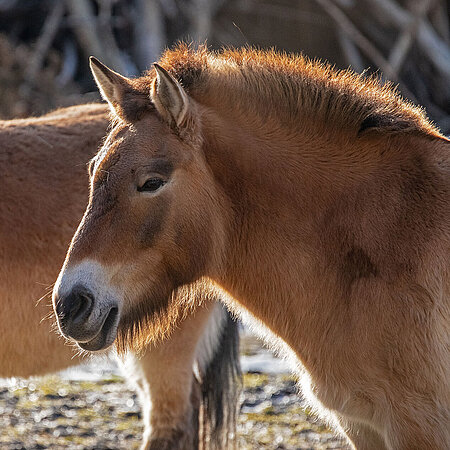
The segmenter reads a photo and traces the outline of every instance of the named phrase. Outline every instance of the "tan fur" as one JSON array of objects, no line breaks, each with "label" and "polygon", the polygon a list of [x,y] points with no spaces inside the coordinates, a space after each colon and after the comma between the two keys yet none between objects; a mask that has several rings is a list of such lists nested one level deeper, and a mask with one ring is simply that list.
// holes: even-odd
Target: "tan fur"
[{"label": "tan fur", "polygon": [[[180,311],[195,302],[196,289],[220,288],[231,296],[230,307],[246,309],[292,349],[304,374],[303,386],[323,416],[331,416],[358,449],[450,449],[450,145],[420,110],[401,99],[390,86],[302,58],[246,49],[211,53],[182,46],[165,54],[159,63],[183,85],[189,97],[189,122],[178,128],[169,127],[150,102],[142,101],[155,79],[155,72],[129,83],[116,109],[116,124],[97,160],[93,174],[90,204],[67,256],[63,271],[90,257],[109,269],[111,286],[123,293],[117,300],[123,309],[119,338],[124,346],[139,343],[147,324],[152,332],[164,332]],[[151,175],[144,172],[158,157],[174,167],[158,193],[141,195],[136,189]],[[149,227],[151,239],[144,240]]]},{"label": "tan fur", "polygon": [[0,178],[2,182],[0,202],[0,232],[1,252],[0,291],[1,307],[0,312],[1,376],[31,376],[59,370],[78,362],[73,361],[74,352],[53,332],[49,332],[52,320],[42,320],[50,313],[48,293],[52,286],[72,232],[76,227],[79,216],[87,202],[87,174],[86,163],[98,147],[107,128],[108,120],[107,111],[104,105],[88,105],[54,112],[47,117],[0,122]]},{"label": "tan fur", "polygon": [[[97,150],[108,124],[108,107],[94,104],[62,109],[38,118],[0,122],[0,177],[1,183],[0,206],[0,377],[28,377],[57,371],[81,363],[76,351],[51,329],[53,323],[48,295],[63,259],[69,242],[88,200],[87,162]],[[197,437],[192,435],[193,421],[198,416],[197,404],[191,402],[190,395],[195,382],[193,375],[193,365],[196,348],[210,315],[210,309],[202,308],[197,314],[189,317],[172,335],[170,339],[156,347],[148,347],[142,357],[133,362],[135,382],[140,392],[144,410],[145,432],[143,448],[160,449],[165,445],[171,448],[190,449]]]}]

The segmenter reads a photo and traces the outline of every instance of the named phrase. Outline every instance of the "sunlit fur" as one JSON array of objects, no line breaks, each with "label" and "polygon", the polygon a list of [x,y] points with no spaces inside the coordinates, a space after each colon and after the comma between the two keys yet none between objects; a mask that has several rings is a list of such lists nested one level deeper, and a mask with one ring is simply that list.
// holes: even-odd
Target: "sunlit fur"
[{"label": "sunlit fur", "polygon": [[[406,102],[388,85],[300,57],[248,49],[212,53],[182,45],[166,53],[159,62],[185,89],[188,106],[182,122],[177,127],[161,109],[171,101],[155,101],[155,71],[139,79],[122,81],[98,65],[115,97],[109,100],[118,121],[93,171],[91,202],[65,262],[70,265],[91,257],[116,270],[112,285],[124,293],[120,299],[125,314],[120,341],[125,346],[143,337],[142,327],[157,334],[159,328],[171,327],[194,299],[191,295],[178,297],[189,301],[165,301],[171,291],[198,289],[194,284],[201,280],[201,289],[222,289],[232,309],[244,308],[294,352],[304,375],[302,385],[322,416],[332,417],[358,449],[445,449],[450,447],[450,359],[449,355],[450,239],[450,144],[429,121],[422,110]],[[137,171],[160,156],[174,166],[167,185],[152,198],[136,195]],[[142,234],[150,222],[148,241],[142,243]],[[143,291],[153,293],[144,300]]]},{"label": "sunlit fur", "polygon": [[[83,359],[73,343],[67,342],[50,327],[55,319],[52,314],[49,295],[71,238],[88,200],[87,162],[97,150],[108,127],[108,108],[100,103],[61,109],[41,117],[0,122],[0,373],[0,377],[30,377],[58,371],[81,363]],[[125,369],[136,386],[141,397],[144,419],[144,431],[143,448],[159,450],[164,448],[191,450],[198,439],[198,409],[203,400],[194,394],[197,389],[205,389],[195,378],[193,370],[194,362],[199,360],[200,370],[195,363],[197,372],[204,373],[215,356],[224,325],[222,318],[224,313],[211,305],[207,305],[181,323],[168,339],[157,346],[142,347],[140,357],[129,354]],[[212,391],[223,402],[211,406],[225,411],[236,409],[236,398],[228,402],[227,395],[236,393],[232,386],[228,392],[221,385]],[[237,362],[223,360],[225,370]],[[233,432],[235,424],[228,424],[231,428],[218,431],[224,433]]]},{"label": "sunlit fur", "polygon": [[156,311],[152,308],[146,307],[146,303],[142,300],[132,312],[133,313],[122,318],[121,325],[116,343],[116,347],[119,353],[124,353],[131,348],[136,352],[139,353],[150,344],[158,344],[162,341],[171,337],[173,332],[179,325],[184,320],[188,317],[200,306],[209,304],[217,300],[221,292],[212,289],[210,283],[203,283],[200,281],[191,285],[186,285],[178,288],[168,297],[168,303]]},{"label": "sunlit fur", "polygon": [[[328,133],[337,127],[343,126],[347,129],[357,131],[362,122],[370,116],[376,115],[390,120],[390,125],[385,121],[385,129],[406,131],[419,130],[433,134],[439,133],[426,116],[422,108],[415,106],[401,98],[392,84],[382,83],[378,77],[361,75],[349,70],[338,71],[328,64],[297,55],[284,54],[274,51],[265,52],[250,48],[242,49],[226,49],[217,53],[207,51],[206,46],[194,51],[189,45],[180,44],[176,49],[167,51],[158,63],[164,67],[179,81],[189,95],[205,105],[211,104],[223,110],[229,108],[235,113],[240,113],[253,124],[262,125],[260,120],[275,119],[279,127],[295,125],[295,132],[310,131],[311,121],[307,120],[313,114],[314,127],[325,126]],[[117,111],[121,117],[134,121],[144,112],[152,109],[153,105],[146,100],[155,77],[155,71],[151,70],[146,76],[128,81],[135,94],[124,96],[124,102],[117,104]]]}]

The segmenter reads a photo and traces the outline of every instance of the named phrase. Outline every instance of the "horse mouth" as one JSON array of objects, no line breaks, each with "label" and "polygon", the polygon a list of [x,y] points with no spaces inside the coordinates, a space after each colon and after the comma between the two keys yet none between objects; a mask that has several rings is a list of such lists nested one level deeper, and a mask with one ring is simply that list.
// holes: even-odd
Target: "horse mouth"
[{"label": "horse mouth", "polygon": [[117,335],[117,331],[119,319],[119,312],[117,307],[113,307],[106,316],[98,332],[95,337],[90,340],[86,342],[77,342],[77,345],[82,349],[88,351],[99,351],[105,349],[111,345],[114,341]]}]

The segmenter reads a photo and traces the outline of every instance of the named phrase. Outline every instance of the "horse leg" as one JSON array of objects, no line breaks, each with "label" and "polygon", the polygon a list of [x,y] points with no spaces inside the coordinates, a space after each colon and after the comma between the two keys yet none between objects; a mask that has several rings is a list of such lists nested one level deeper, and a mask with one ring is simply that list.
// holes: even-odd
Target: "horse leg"
[{"label": "horse leg", "polygon": [[200,399],[199,389],[193,373],[193,366],[197,356],[197,350],[203,334],[208,331],[208,324],[217,306],[210,305],[199,309],[179,325],[170,338],[154,346],[147,348],[144,355],[139,359],[133,355],[129,355],[125,362],[125,370],[138,389],[143,408],[143,416],[145,428],[143,440],[143,449],[150,450],[192,450],[198,448],[198,414]]}]

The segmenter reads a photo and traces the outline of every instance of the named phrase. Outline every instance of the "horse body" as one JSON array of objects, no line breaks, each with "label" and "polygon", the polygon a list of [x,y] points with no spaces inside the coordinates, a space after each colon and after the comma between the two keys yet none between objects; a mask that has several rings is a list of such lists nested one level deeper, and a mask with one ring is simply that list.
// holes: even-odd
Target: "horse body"
[{"label": "horse body", "polygon": [[[429,136],[380,135],[375,131],[352,141],[349,136],[333,136],[332,143],[315,142],[307,135],[293,137],[287,130],[263,130],[272,137],[264,148],[258,140],[253,146],[250,130],[246,127],[242,139],[223,140],[223,146],[205,144],[205,153],[214,174],[219,174],[233,205],[243,205],[232,236],[236,237],[229,263],[217,282],[294,350],[308,375],[304,392],[313,394],[323,408],[338,415],[338,420],[358,447],[380,448],[379,437],[368,437],[359,424],[367,425],[381,435],[388,448],[447,448],[449,441],[450,374],[449,369],[449,250],[449,143]],[[239,180],[214,162],[217,154],[232,153],[237,162],[244,152],[249,166],[239,168]],[[261,164],[262,154],[269,155]],[[235,122],[230,129],[239,129]]]},{"label": "horse body", "polygon": [[[0,122],[0,175],[1,183],[0,214],[0,300],[0,377],[29,377],[58,371],[80,363],[82,359],[51,328],[53,323],[48,302],[49,290],[59,269],[69,242],[88,200],[86,163],[95,153],[107,129],[108,123],[108,108],[100,104],[91,104],[62,109],[38,118]],[[218,367],[223,373],[208,374],[220,382],[236,378],[236,354],[229,360],[216,356],[224,335],[237,333],[235,326],[228,322],[227,315],[220,306],[205,305],[180,325],[165,342],[147,348],[139,358],[129,354],[125,367],[125,372],[131,372],[142,401],[145,429],[143,447],[156,449],[171,448],[190,449],[198,446],[198,429],[206,425],[198,423],[199,408],[204,406],[205,396],[211,395],[211,384],[207,389],[204,384],[211,360],[220,359]],[[232,383],[227,387],[217,386],[216,395],[224,400],[222,405],[207,405],[217,413],[235,410],[230,402],[236,402]],[[217,442],[235,426],[231,421],[215,426],[205,411],[204,421],[216,434]],[[199,381],[194,377],[193,366],[199,363]]]},{"label": "horse body", "polygon": [[[73,114],[78,111],[78,117],[72,117],[70,113],[63,117],[5,121],[0,123],[1,151],[0,178],[2,182],[0,208],[1,269],[0,278],[0,296],[2,303],[0,314],[1,357],[2,362],[0,375],[4,377],[37,375],[59,370],[78,363],[72,350],[65,346],[55,333],[50,333],[50,320],[39,322],[49,314],[48,300],[38,301],[52,284],[71,234],[76,227],[76,219],[86,206],[86,164],[101,141],[108,124],[107,110],[101,105],[91,105],[80,108],[71,108]],[[79,145],[79,150],[75,151],[74,143]],[[55,133],[51,127],[59,127]]]},{"label": "horse body", "polygon": [[[228,293],[231,308],[245,308],[295,353],[305,392],[323,415],[328,416],[358,449],[444,449],[449,447],[450,399],[449,311],[450,285],[450,144],[428,121],[422,111],[404,102],[390,87],[298,58],[248,50],[212,54],[181,47],[166,54],[159,65],[147,76],[129,81],[94,60],[92,66],[97,83],[116,117],[116,125],[94,161],[91,176],[91,201],[72,244],[54,290],[54,305],[62,332],[92,350],[100,349],[117,336],[122,348],[141,341],[140,326],[156,336],[195,301],[193,293],[200,289]],[[114,317],[105,327],[87,309],[93,304],[99,316]],[[74,309],[83,311],[82,326],[75,326]],[[80,284],[91,294],[85,302],[78,290]],[[86,280],[86,265],[96,271],[96,275]],[[100,328],[102,340],[92,338]],[[130,291],[139,282],[143,288]]]}]

